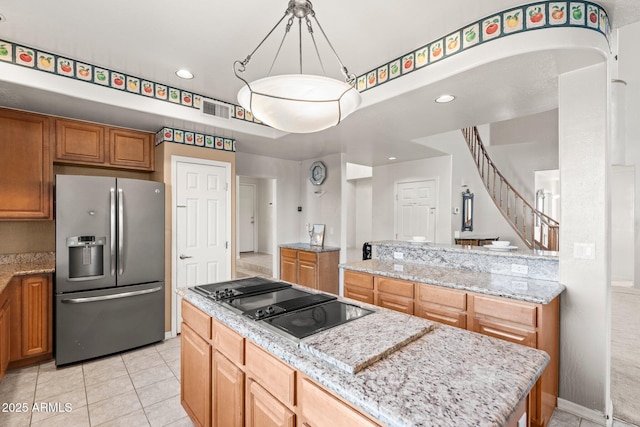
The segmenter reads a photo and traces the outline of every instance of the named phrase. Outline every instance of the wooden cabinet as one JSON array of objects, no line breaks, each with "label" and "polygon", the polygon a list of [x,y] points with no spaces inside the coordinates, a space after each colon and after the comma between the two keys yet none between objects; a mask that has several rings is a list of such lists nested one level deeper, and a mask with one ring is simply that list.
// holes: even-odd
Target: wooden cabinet
[{"label": "wooden cabinet", "polygon": [[219,351],[215,351],[213,355],[212,378],[212,425],[218,427],[242,427],[244,423],[244,373],[241,369],[228,359]]},{"label": "wooden cabinet", "polygon": [[295,427],[295,413],[292,411],[270,394],[256,382],[252,380],[247,380],[246,413],[246,427]]},{"label": "wooden cabinet", "polygon": [[154,170],[154,155],[153,134],[146,132],[117,128],[98,124],[65,119],[56,119],[55,123],[56,131],[56,138],[54,162],[72,164],[150,171]]},{"label": "wooden cabinet", "polygon": [[379,425],[356,410],[347,403],[329,393],[313,381],[307,377],[300,375],[298,381],[298,404],[301,424],[305,426],[322,427],[375,427]]},{"label": "wooden cabinet", "polygon": [[10,284],[11,312],[11,336],[10,355],[11,367],[18,367],[33,363],[50,358],[52,351],[52,287],[50,275],[31,275],[15,277]]},{"label": "wooden cabinet", "polygon": [[199,427],[211,427],[211,348],[207,341],[200,336],[187,324],[183,322],[181,333],[181,403],[193,422]]},{"label": "wooden cabinet", "polygon": [[374,294],[373,290],[374,286],[373,281],[373,276],[369,274],[350,271],[345,271],[343,279],[344,283],[344,296],[353,299],[374,305]]},{"label": "wooden cabinet", "polygon": [[414,284],[408,281],[381,277],[376,276],[374,279],[374,303],[379,306],[409,314],[414,314]]},{"label": "wooden cabinet", "polygon": [[474,238],[468,237],[470,238],[455,238],[455,243],[456,245],[479,246],[483,246],[488,244],[492,244],[492,242],[500,239],[498,237],[478,238]]},{"label": "wooden cabinet", "polygon": [[0,189],[0,220],[52,219],[52,167],[50,150],[51,130],[50,119],[46,116],[6,109],[0,109]]},{"label": "wooden cabinet", "polygon": [[105,134],[106,130],[106,126],[91,123],[62,119],[56,119],[55,123],[56,131],[56,137],[54,161],[58,162],[84,164],[104,165],[107,161],[107,155]]},{"label": "wooden cabinet", "polygon": [[281,280],[287,281],[334,294],[338,294],[339,290],[339,273],[338,269],[339,259],[339,251],[316,252],[289,248],[280,248],[280,276]]},{"label": "wooden cabinet", "polygon": [[559,334],[559,297],[546,304],[538,304],[501,297],[497,297],[422,283],[413,283],[408,281],[346,270],[344,274],[344,296],[361,301],[374,304],[394,310],[412,314],[425,318],[523,345],[543,350],[550,356],[550,361],[529,396],[528,411],[532,427],[546,426],[557,405],[558,384]]},{"label": "wooden cabinet", "polygon": [[8,367],[10,356],[10,333],[11,329],[10,324],[11,321],[10,316],[10,303],[9,298],[4,298],[0,297],[0,380],[2,380]]},{"label": "wooden cabinet", "polygon": [[465,329],[467,328],[467,293],[463,291],[451,289],[425,284],[416,284],[417,288],[416,309],[416,315],[431,320],[436,321],[453,326]]}]

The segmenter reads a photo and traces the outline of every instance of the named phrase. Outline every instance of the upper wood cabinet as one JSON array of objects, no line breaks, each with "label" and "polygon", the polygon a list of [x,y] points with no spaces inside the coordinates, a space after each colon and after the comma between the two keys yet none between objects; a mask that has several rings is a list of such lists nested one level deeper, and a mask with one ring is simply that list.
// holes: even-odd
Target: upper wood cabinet
[{"label": "upper wood cabinet", "polygon": [[50,149],[51,131],[50,118],[46,116],[6,109],[0,109],[0,189],[0,220],[52,219],[52,170]]},{"label": "upper wood cabinet", "polygon": [[77,164],[135,170],[152,171],[154,167],[154,155],[153,134],[146,132],[110,127],[98,124],[64,119],[56,119],[55,123],[56,129],[56,144],[54,162],[70,164]]}]

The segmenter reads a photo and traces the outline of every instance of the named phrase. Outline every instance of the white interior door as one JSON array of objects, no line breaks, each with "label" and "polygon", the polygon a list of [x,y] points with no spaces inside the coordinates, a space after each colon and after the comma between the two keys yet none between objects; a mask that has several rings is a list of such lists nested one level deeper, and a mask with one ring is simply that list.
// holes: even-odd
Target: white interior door
[{"label": "white interior door", "polygon": [[[223,163],[211,162],[199,163],[198,159],[176,161],[174,169],[175,238],[174,253],[175,282],[174,287],[188,287],[227,280],[231,278],[230,234],[231,229],[229,188],[230,168]],[[181,314],[180,301],[176,299],[175,311],[175,331],[180,331]]]},{"label": "white interior door", "polygon": [[415,236],[425,236],[428,242],[435,242],[436,212],[436,180],[418,181],[397,183],[396,188],[396,240],[410,240]]},{"label": "white interior door", "polygon": [[255,201],[256,187],[252,184],[240,184],[239,189],[239,221],[238,225],[239,233],[239,252],[251,252],[255,251],[255,215],[256,217]]}]

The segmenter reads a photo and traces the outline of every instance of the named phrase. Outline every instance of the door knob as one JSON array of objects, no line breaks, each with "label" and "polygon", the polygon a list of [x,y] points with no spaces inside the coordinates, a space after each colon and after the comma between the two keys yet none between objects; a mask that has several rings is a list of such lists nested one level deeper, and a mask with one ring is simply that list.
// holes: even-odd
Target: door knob
[{"label": "door knob", "polygon": [[182,254],[178,257],[181,259],[192,258],[192,256],[189,256]]}]

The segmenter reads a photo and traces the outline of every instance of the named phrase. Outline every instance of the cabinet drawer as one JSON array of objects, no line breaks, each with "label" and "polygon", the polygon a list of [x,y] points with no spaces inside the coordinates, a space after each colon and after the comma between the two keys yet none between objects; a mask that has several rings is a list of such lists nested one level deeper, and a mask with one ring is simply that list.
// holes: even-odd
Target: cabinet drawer
[{"label": "cabinet drawer", "polygon": [[314,263],[318,262],[317,261],[317,255],[315,252],[299,251],[298,253],[298,257],[299,261],[304,261]]},{"label": "cabinet drawer", "polygon": [[228,359],[237,364],[242,365],[244,364],[244,347],[245,341],[243,337],[223,324],[215,320],[212,320],[213,340],[213,344],[215,349],[225,355]]},{"label": "cabinet drawer", "polygon": [[303,425],[309,425],[315,427],[374,427],[378,425],[359,412],[337,398],[333,396],[306,377],[300,377],[298,384],[299,390],[299,400],[298,405],[301,412]]},{"label": "cabinet drawer", "polygon": [[207,340],[211,339],[211,318],[206,314],[194,306],[190,303],[183,299],[182,302],[182,316],[183,322],[187,324],[199,335]]},{"label": "cabinet drawer", "polygon": [[283,257],[297,259],[297,251],[292,249],[285,248],[281,248],[281,257]]},{"label": "cabinet drawer", "polygon": [[414,284],[405,280],[382,278],[384,277],[375,277],[374,282],[376,291],[400,296],[413,299],[414,297]]},{"label": "cabinet drawer", "polygon": [[424,284],[418,284],[418,291],[417,289],[418,298],[421,302],[432,303],[457,309],[465,312],[467,308],[467,297],[466,292],[444,288],[436,286]]},{"label": "cabinet drawer", "polygon": [[537,325],[536,319],[537,311],[537,306],[527,303],[518,301],[514,301],[483,296],[476,295],[472,297],[473,299],[473,308],[475,317],[484,316],[495,318],[518,324],[535,328]]},{"label": "cabinet drawer", "polygon": [[374,297],[375,305],[377,305],[389,309],[413,315],[414,313],[414,304],[413,299],[404,298],[396,295],[383,293],[375,293]]},{"label": "cabinet drawer", "polygon": [[423,303],[418,303],[415,309],[416,313],[415,314],[420,317],[457,327],[459,328],[466,329],[467,325],[467,315],[465,311],[460,311],[435,304]]},{"label": "cabinet drawer", "polygon": [[295,370],[249,341],[247,341],[245,359],[248,378],[253,378],[279,400],[292,407],[295,405]]},{"label": "cabinet drawer", "polygon": [[344,282],[345,286],[350,285],[369,289],[373,290],[373,276],[369,274],[350,271],[344,271]]},{"label": "cabinet drawer", "polygon": [[360,301],[371,304],[374,304],[374,295],[373,290],[370,290],[355,286],[345,283],[344,288],[344,297]]},{"label": "cabinet drawer", "polygon": [[529,330],[524,328],[520,328],[510,325],[508,325],[489,319],[475,317],[473,320],[472,330],[475,332],[523,345],[534,348],[537,348],[537,335],[535,330]]}]

